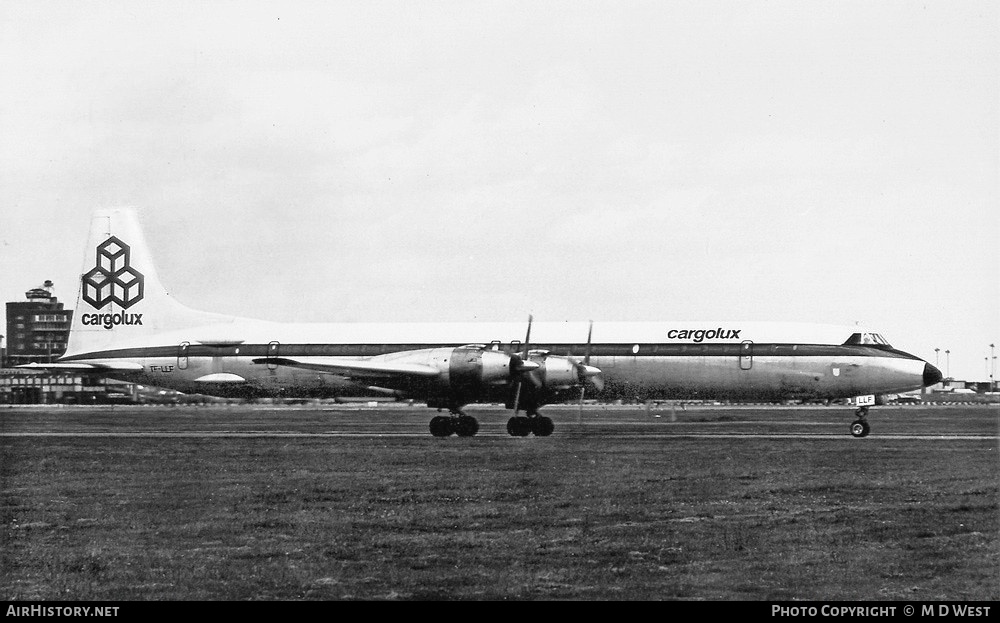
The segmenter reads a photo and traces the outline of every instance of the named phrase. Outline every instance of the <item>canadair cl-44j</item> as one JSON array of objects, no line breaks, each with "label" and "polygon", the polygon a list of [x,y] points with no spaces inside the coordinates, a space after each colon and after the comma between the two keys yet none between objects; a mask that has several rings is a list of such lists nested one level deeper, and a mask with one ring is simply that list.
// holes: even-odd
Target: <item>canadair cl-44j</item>
[{"label": "canadair cl-44j", "polygon": [[[942,378],[938,369],[917,357],[893,348],[879,333],[854,327],[804,324],[739,322],[588,322],[527,323],[289,324],[247,319],[189,309],[175,301],[161,285],[134,211],[122,208],[94,212],[67,350],[58,361],[38,367],[95,370],[114,378],[187,392],[224,396],[324,397],[390,395],[420,401],[451,414],[432,417],[429,429],[434,436],[472,436],[479,430],[477,420],[461,411],[473,403],[503,403],[514,412],[506,427],[511,436],[547,436],[553,432],[553,420],[538,413],[542,405],[591,397],[599,399],[772,401],[863,397],[907,391],[934,384]],[[868,435],[867,406],[863,400],[850,430],[856,438]]]}]

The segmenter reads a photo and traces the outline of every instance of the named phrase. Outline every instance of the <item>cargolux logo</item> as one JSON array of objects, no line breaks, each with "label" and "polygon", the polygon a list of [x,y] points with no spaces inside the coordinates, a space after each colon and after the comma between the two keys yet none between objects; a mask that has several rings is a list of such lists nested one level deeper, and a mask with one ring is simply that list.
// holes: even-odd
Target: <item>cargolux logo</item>
[{"label": "cargolux logo", "polygon": [[130,266],[130,247],[115,236],[111,236],[97,247],[96,266],[82,276],[82,298],[93,307],[100,309],[114,302],[125,310],[142,300],[144,295],[144,275]]},{"label": "cargolux logo", "polygon": [[696,329],[670,330],[667,334],[668,339],[689,339],[697,343],[699,343],[706,339],[739,339],[740,335],[741,329],[723,329],[722,327],[713,329]]}]

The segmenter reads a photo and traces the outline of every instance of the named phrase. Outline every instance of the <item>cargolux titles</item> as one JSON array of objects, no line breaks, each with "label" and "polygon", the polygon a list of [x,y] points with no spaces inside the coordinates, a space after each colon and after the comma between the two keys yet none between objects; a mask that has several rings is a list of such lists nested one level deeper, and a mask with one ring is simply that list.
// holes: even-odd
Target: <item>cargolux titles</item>
[{"label": "cargolux titles", "polygon": [[118,325],[142,325],[142,314],[118,312],[119,313],[81,314],[81,324],[91,326],[99,326],[103,325],[105,329],[109,330]]},{"label": "cargolux titles", "polygon": [[687,340],[691,340],[697,343],[701,342],[706,339],[740,339],[740,335],[741,329],[724,329],[720,327],[712,329],[672,329],[667,334],[667,339]]}]

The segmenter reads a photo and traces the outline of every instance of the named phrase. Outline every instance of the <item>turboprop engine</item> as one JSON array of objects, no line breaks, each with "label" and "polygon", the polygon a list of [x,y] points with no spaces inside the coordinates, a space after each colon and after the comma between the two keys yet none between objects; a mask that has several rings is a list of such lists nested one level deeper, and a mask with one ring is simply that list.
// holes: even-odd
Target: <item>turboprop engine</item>
[{"label": "turboprop engine", "polygon": [[505,386],[513,379],[522,374],[530,372],[539,368],[539,364],[531,361],[524,361],[520,356],[506,353],[502,351],[489,349],[481,345],[470,345],[453,349],[449,357],[447,378],[449,387],[454,390],[476,389],[491,386],[496,387]]},{"label": "turboprop engine", "polygon": [[452,406],[465,403],[497,399],[513,381],[539,368],[539,363],[524,360],[520,355],[491,349],[479,344],[452,348],[441,348],[415,352],[392,358],[397,362],[404,361],[418,363],[440,369],[440,375],[433,381],[441,395],[428,403],[432,406]]},{"label": "turboprop engine", "polygon": [[552,355],[546,350],[529,351],[527,362],[538,364],[538,369],[529,372],[527,376],[537,388],[552,391],[558,391],[580,386],[586,383],[593,385],[599,390],[603,388],[600,369],[578,361],[572,357],[559,355]]},{"label": "turboprop engine", "polygon": [[388,355],[379,359],[389,363],[413,363],[436,368],[441,372],[432,382],[435,394],[428,402],[429,406],[456,408],[462,404],[495,400],[509,400],[511,386],[518,388],[527,381],[536,391],[548,394],[588,384],[600,390],[603,386],[599,369],[566,356],[552,355],[547,351],[533,350],[524,355],[488,348],[484,345],[475,344],[452,348],[439,348]]},{"label": "turboprop engine", "polygon": [[452,349],[445,360],[440,359],[437,365],[443,369],[447,363],[447,382],[449,389],[459,394],[494,387],[505,387],[513,381],[528,379],[538,388],[551,391],[557,391],[579,386],[585,383],[601,386],[600,369],[580,362],[571,357],[551,354],[543,350],[530,350],[525,358],[518,354],[509,354],[502,351],[489,349],[481,345],[470,345]]}]

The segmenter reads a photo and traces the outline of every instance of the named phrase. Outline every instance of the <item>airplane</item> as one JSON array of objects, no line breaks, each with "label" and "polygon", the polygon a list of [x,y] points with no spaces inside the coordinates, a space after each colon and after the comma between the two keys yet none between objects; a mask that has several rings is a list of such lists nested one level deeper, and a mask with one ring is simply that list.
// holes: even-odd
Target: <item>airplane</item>
[{"label": "airplane", "polygon": [[435,437],[475,436],[480,424],[462,408],[474,403],[502,403],[514,412],[506,427],[511,437],[548,436],[554,431],[553,421],[538,411],[543,405],[584,399],[675,400],[782,401],[794,399],[830,400],[860,396],[851,435],[864,438],[871,431],[866,416],[876,394],[901,393],[939,383],[943,374],[926,361],[892,347],[880,333],[856,327],[795,323],[675,321],[641,322],[549,322],[505,323],[289,324],[243,318],[191,309],[177,302],[161,284],[134,208],[97,209],[93,215],[66,353],[52,364],[28,364],[24,367],[96,371],[113,378],[187,392],[221,396],[300,397],[391,396],[425,402],[429,407],[450,412],[430,419],[429,430]]}]

